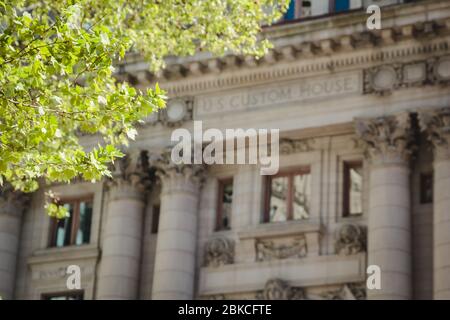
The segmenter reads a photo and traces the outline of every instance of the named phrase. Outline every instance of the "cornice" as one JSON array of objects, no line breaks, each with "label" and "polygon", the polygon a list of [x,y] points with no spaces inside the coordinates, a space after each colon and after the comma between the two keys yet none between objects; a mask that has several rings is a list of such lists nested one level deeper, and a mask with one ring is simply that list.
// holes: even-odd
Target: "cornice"
[{"label": "cornice", "polygon": [[342,35],[332,38],[298,43],[292,42],[288,45],[277,47],[259,61],[252,57],[228,56],[198,61],[189,61],[179,64],[172,64],[167,66],[166,70],[157,76],[150,74],[145,63],[137,62],[122,66],[122,73],[117,77],[128,79],[133,85],[145,87],[157,81],[168,93],[172,97],[177,97],[212,91],[221,90],[282,80],[307,77],[314,74],[328,73],[387,62],[413,60],[423,55],[438,56],[450,52],[450,18],[438,20],[393,27],[381,30],[356,32],[352,34]]}]

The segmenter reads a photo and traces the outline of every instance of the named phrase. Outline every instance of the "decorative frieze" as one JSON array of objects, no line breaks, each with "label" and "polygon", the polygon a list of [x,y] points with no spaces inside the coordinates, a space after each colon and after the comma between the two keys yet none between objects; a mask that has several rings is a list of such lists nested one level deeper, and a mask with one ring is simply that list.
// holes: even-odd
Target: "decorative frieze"
[{"label": "decorative frieze", "polygon": [[286,282],[280,279],[275,278],[267,281],[263,290],[257,292],[255,298],[258,300],[305,300],[305,293],[303,288],[296,287],[292,287]]},{"label": "decorative frieze", "polygon": [[[68,264],[67,266],[63,266],[52,268],[47,266],[38,270],[33,270],[32,275],[32,279],[38,281],[51,280],[67,278],[68,275],[67,270]],[[85,277],[92,276],[95,270],[93,266],[81,266],[80,268],[81,274]]]},{"label": "decorative frieze", "polygon": [[428,84],[433,85],[450,83],[450,56],[438,57],[422,61],[409,62],[404,64],[381,65],[368,69],[364,70],[364,93],[367,94],[373,93],[381,95],[389,94],[395,89],[417,86],[422,86]]},{"label": "decorative frieze", "polygon": [[358,137],[363,143],[366,153],[374,163],[407,161],[412,153],[413,132],[411,129],[411,122],[409,113],[404,113],[396,115],[368,119],[355,119],[355,125],[356,133]]},{"label": "decorative frieze", "polygon": [[283,259],[292,258],[301,258],[307,256],[307,243],[305,235],[294,238],[291,243],[284,243],[278,244],[273,240],[261,240],[257,239],[255,242],[256,257],[256,261],[266,261]]},{"label": "decorative frieze", "polygon": [[279,146],[280,154],[286,154],[284,155],[302,152],[308,152],[313,150],[312,144],[313,145],[315,141],[312,139],[294,139],[284,138],[280,140]]},{"label": "decorative frieze", "polygon": [[219,238],[215,238],[206,243],[205,248],[205,267],[219,267],[225,265],[234,263],[234,242],[227,238],[221,237]]},{"label": "decorative frieze", "polygon": [[336,235],[336,241],[335,246],[336,254],[341,255],[348,255],[357,254],[361,252],[366,252],[366,248],[367,238],[366,229],[362,226],[354,224],[345,224],[339,229]]}]

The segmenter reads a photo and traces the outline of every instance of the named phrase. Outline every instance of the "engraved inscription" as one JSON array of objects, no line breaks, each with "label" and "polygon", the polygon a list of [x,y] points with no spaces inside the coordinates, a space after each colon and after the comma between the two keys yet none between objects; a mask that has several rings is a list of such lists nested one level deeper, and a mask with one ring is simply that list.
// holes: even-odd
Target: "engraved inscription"
[{"label": "engraved inscription", "polygon": [[254,89],[242,90],[232,93],[198,97],[196,101],[195,112],[195,116],[199,117],[228,112],[243,111],[247,111],[256,108],[271,106],[285,103],[312,100],[321,98],[362,92],[362,80],[361,73],[357,72],[349,74],[302,80],[284,85],[272,86],[268,86]]}]

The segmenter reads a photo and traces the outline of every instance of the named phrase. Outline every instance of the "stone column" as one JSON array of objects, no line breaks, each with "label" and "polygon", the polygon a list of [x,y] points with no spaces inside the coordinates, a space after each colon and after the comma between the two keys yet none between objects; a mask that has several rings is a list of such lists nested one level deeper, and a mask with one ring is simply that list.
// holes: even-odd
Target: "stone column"
[{"label": "stone column", "polygon": [[102,253],[98,283],[97,299],[138,299],[140,266],[141,262],[142,230],[146,189],[147,158],[145,153],[135,152],[117,161],[112,180],[108,182],[109,190],[105,225],[102,238]]},{"label": "stone column", "polygon": [[169,153],[165,153],[153,162],[162,183],[160,216],[157,239],[152,294],[152,299],[194,299],[194,287],[196,259],[197,229],[199,194],[204,168],[198,165],[172,165]]},{"label": "stone column", "polygon": [[0,298],[5,299],[14,299],[14,292],[16,269],[17,260],[20,237],[21,221],[22,214],[28,198],[23,194],[19,192],[14,192],[10,186],[6,186],[0,192]]},{"label": "stone column", "polygon": [[372,119],[356,120],[356,128],[357,134],[365,146],[367,155],[371,163],[369,193],[368,249],[368,265],[378,265],[381,270],[381,289],[368,289],[367,295],[369,299],[412,299],[412,268],[411,233],[410,182],[409,157],[411,153],[409,149],[412,138],[411,131],[410,117],[407,113],[398,115]]},{"label": "stone column", "polygon": [[433,293],[434,299],[450,299],[450,107],[447,108],[420,113],[419,116],[421,128],[428,133],[428,137],[434,147],[434,158],[433,215]]}]

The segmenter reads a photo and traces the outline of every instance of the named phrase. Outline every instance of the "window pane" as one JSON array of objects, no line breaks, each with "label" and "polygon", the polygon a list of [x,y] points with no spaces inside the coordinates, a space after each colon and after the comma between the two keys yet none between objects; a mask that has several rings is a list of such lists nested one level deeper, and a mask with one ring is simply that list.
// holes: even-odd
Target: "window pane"
[{"label": "window pane", "polygon": [[77,232],[75,245],[79,245],[89,243],[90,237],[91,222],[92,214],[92,201],[83,201],[79,203],[79,226]]},{"label": "window pane", "polygon": [[349,187],[349,210],[348,214],[353,215],[357,215],[362,213],[362,186],[363,182],[362,171],[362,166],[358,165],[359,166],[355,166],[349,167],[349,176],[350,180]]},{"label": "window pane", "polygon": [[348,11],[350,8],[350,0],[335,0],[335,12],[339,12]]},{"label": "window pane", "polygon": [[296,220],[305,219],[309,218],[310,211],[311,189],[311,176],[308,172],[307,174],[295,175],[293,178],[293,186],[294,190],[293,199],[293,219]]},{"label": "window pane", "polygon": [[57,220],[56,233],[56,241],[55,243],[56,247],[62,247],[70,244],[71,234],[71,228],[73,217],[74,212],[74,208],[73,204],[69,204],[67,203],[63,205],[68,211],[70,215],[68,218],[62,219]]},{"label": "window pane", "polygon": [[295,19],[295,8],[296,0],[291,0],[289,5],[288,9],[284,15],[284,20],[291,20]]},{"label": "window pane", "polygon": [[233,182],[232,180],[225,183],[224,182],[222,186],[221,203],[221,209],[220,214],[219,229],[229,229],[230,227],[231,213],[232,206],[233,190]]},{"label": "window pane", "polygon": [[288,177],[277,177],[272,179],[271,180],[270,200],[269,213],[269,221],[273,222],[280,221],[287,221],[287,209],[286,204],[288,192]]}]

